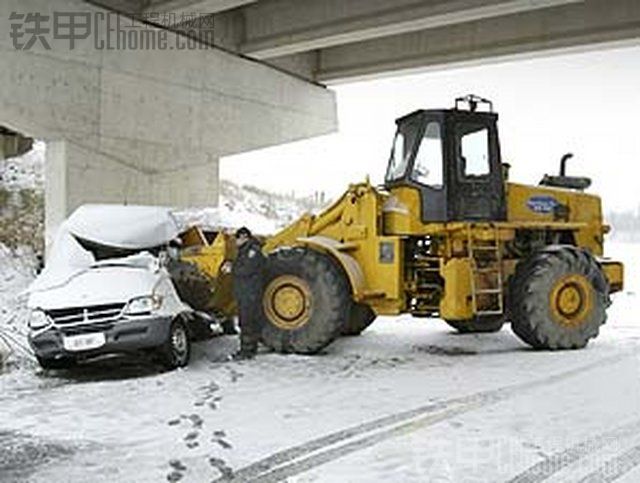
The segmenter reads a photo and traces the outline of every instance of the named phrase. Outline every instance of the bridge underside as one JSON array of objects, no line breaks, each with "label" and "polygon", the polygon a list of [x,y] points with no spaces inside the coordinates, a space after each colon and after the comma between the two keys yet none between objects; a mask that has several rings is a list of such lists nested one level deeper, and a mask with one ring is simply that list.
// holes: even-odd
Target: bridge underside
[{"label": "bridge underside", "polygon": [[[205,48],[196,42],[186,49],[100,49],[95,46],[106,40],[105,27],[101,24],[87,39],[75,41],[74,49],[70,49],[69,41],[46,36],[47,45],[37,40],[31,49],[17,50],[8,34],[0,37],[1,90],[0,95],[0,124],[3,128],[2,146],[7,155],[21,154],[13,133],[47,142],[46,167],[46,225],[49,234],[79,204],[94,202],[153,204],[180,206],[216,206],[218,199],[218,167],[219,157],[333,132],[337,127],[335,96],[330,90],[262,63],[214,48]],[[0,30],[11,32],[11,12],[36,12],[51,19],[54,11],[87,14],[93,19],[104,19],[109,11],[80,0],[63,0],[52,2],[45,0],[6,0],[0,5]],[[167,45],[186,45],[183,35],[147,25],[148,32],[166,34]]]},{"label": "bridge underside", "polygon": [[498,58],[579,47],[592,48],[599,44],[634,41],[640,37],[640,2],[633,0],[322,0],[153,0],[149,3],[136,0],[99,0],[145,17],[174,13],[175,22],[170,28],[196,33],[193,22],[180,22],[185,13],[209,20],[208,24],[213,26],[216,43],[236,52],[267,62],[310,79],[322,82],[339,82],[403,71]]}]

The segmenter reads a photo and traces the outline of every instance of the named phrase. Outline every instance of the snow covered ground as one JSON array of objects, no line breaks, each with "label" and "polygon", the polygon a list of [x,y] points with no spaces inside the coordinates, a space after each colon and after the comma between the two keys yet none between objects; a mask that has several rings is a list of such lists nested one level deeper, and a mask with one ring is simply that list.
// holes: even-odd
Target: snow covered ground
[{"label": "snow covered ground", "polygon": [[44,142],[36,141],[32,150],[21,156],[0,160],[0,184],[3,188],[11,190],[22,189],[44,189],[44,163],[46,146]]},{"label": "snow covered ground", "polygon": [[26,296],[20,295],[32,281],[36,270],[37,260],[34,254],[27,249],[15,251],[8,248],[0,243],[0,370],[3,361],[7,360],[13,363],[20,362],[29,357],[29,352],[26,341],[27,323],[28,312],[26,308]]},{"label": "snow covered ground", "polygon": [[197,345],[192,366],[184,370],[163,374],[137,360],[108,360],[76,372],[45,373],[32,366],[11,367],[0,379],[0,482],[90,482],[226,481],[233,475],[236,481],[345,482],[395,481],[435,482],[640,481],[640,325],[637,320],[640,265],[640,245],[609,244],[610,253],[627,263],[627,289],[616,297],[601,336],[584,350],[552,353],[529,350],[506,328],[498,334],[457,335],[436,319],[382,318],[360,337],[341,339],[320,356],[308,357],[265,354],[250,362],[220,362],[238,344],[229,336]]}]

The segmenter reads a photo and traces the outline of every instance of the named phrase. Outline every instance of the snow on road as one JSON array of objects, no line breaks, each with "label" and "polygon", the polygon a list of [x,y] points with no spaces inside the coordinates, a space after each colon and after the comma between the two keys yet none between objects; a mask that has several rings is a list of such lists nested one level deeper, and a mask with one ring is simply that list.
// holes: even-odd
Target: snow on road
[{"label": "snow on road", "polygon": [[253,361],[234,363],[219,361],[236,348],[236,340],[226,336],[197,346],[191,367],[167,374],[136,360],[107,360],[75,372],[44,373],[32,367],[15,368],[0,377],[0,481],[139,482],[178,481],[194,482],[227,481],[233,474],[236,481],[344,482],[397,481],[435,482],[640,481],[640,327],[635,318],[639,307],[636,279],[640,247],[611,244],[612,254],[628,263],[627,289],[615,298],[608,323],[597,340],[581,351],[545,352],[529,350],[506,327],[498,334],[457,335],[437,319],[381,318],[360,337],[341,339],[320,356],[310,357],[263,354]]}]

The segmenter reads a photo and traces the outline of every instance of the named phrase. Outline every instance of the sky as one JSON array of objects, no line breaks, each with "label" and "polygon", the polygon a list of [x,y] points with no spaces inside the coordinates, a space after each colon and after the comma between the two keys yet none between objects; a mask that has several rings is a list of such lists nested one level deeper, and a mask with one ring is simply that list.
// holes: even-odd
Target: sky
[{"label": "sky", "polygon": [[396,118],[420,108],[449,108],[457,97],[472,93],[491,99],[499,116],[499,128],[503,161],[512,164],[510,180],[535,185],[545,173],[557,173],[561,155],[570,151],[575,155],[568,167],[568,174],[592,177],[594,183],[588,192],[601,194],[605,211],[637,210],[640,206],[640,59],[640,46],[489,64],[333,86],[338,98],[339,131],[334,134],[223,158],[221,165],[221,178],[278,192],[304,195],[323,190],[330,197],[339,196],[350,183],[364,180],[368,174],[374,184],[382,182],[390,151]]}]

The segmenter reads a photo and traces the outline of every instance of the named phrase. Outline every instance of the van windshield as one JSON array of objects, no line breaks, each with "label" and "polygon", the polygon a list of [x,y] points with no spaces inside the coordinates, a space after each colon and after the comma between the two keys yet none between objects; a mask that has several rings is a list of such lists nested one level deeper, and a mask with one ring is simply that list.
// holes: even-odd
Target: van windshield
[{"label": "van windshield", "polygon": [[162,246],[150,247],[142,249],[130,249],[110,246],[91,241],[75,236],[74,237],[83,248],[91,253],[96,261],[100,261],[114,259],[119,259],[129,257],[145,251],[157,256],[163,247]]}]

